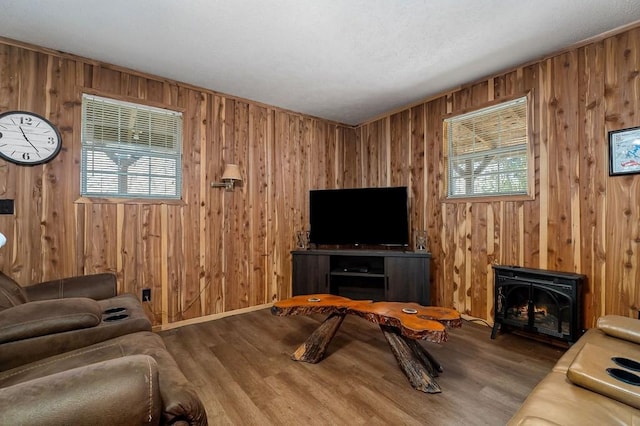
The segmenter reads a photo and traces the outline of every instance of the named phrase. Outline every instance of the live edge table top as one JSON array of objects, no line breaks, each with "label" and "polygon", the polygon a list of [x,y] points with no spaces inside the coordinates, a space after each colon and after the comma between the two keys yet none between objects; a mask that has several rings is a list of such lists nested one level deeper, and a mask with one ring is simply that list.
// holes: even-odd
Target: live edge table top
[{"label": "live edge table top", "polygon": [[272,313],[279,316],[319,314],[350,314],[362,317],[375,324],[390,326],[396,329],[405,337],[439,343],[447,340],[446,326],[456,328],[461,326],[461,318],[459,312],[453,309],[433,306],[423,306],[416,303],[394,302],[375,302],[368,300],[355,300],[331,294],[311,294],[297,296],[273,303]]}]

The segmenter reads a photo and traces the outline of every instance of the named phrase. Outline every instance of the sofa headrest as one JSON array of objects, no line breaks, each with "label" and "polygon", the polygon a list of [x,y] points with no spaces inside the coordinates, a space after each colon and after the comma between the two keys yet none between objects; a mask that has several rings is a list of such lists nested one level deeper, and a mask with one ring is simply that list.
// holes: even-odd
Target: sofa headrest
[{"label": "sofa headrest", "polygon": [[12,279],[0,271],[0,311],[8,308],[26,303],[28,300],[26,293],[22,287]]},{"label": "sofa headrest", "polygon": [[616,315],[607,315],[599,318],[597,322],[597,327],[607,335],[635,343],[640,343],[640,320],[639,320],[633,318]]}]

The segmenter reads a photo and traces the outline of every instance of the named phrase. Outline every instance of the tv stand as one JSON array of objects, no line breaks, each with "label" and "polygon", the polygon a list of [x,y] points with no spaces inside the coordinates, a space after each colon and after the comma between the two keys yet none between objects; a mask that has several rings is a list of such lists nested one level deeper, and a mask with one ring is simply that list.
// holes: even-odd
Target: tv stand
[{"label": "tv stand", "polygon": [[380,251],[372,250],[331,250],[318,249],[314,250],[300,250],[292,251],[292,264],[293,268],[292,287],[293,296],[305,294],[328,293],[359,300],[415,302],[426,306],[430,305],[430,283],[429,276],[431,255],[425,252]]}]

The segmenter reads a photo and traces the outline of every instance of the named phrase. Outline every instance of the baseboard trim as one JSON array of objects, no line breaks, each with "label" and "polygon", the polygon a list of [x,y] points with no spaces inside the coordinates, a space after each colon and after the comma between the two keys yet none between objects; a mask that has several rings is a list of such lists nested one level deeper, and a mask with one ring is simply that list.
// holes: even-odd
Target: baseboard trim
[{"label": "baseboard trim", "polygon": [[191,319],[179,321],[177,322],[154,327],[152,331],[165,331],[189,325],[216,320],[228,317],[251,312],[264,309],[269,308],[274,304],[271,303],[247,307],[220,313],[212,314],[209,315]]}]

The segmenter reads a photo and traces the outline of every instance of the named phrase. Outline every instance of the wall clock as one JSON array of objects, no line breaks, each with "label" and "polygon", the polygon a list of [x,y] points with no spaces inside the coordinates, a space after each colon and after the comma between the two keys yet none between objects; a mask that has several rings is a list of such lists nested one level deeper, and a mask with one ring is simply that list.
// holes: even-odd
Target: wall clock
[{"label": "wall clock", "polygon": [[50,161],[59,153],[62,143],[60,134],[56,127],[48,120],[34,113],[22,111],[11,111],[0,114],[0,156],[6,160],[21,165],[36,165]]}]

